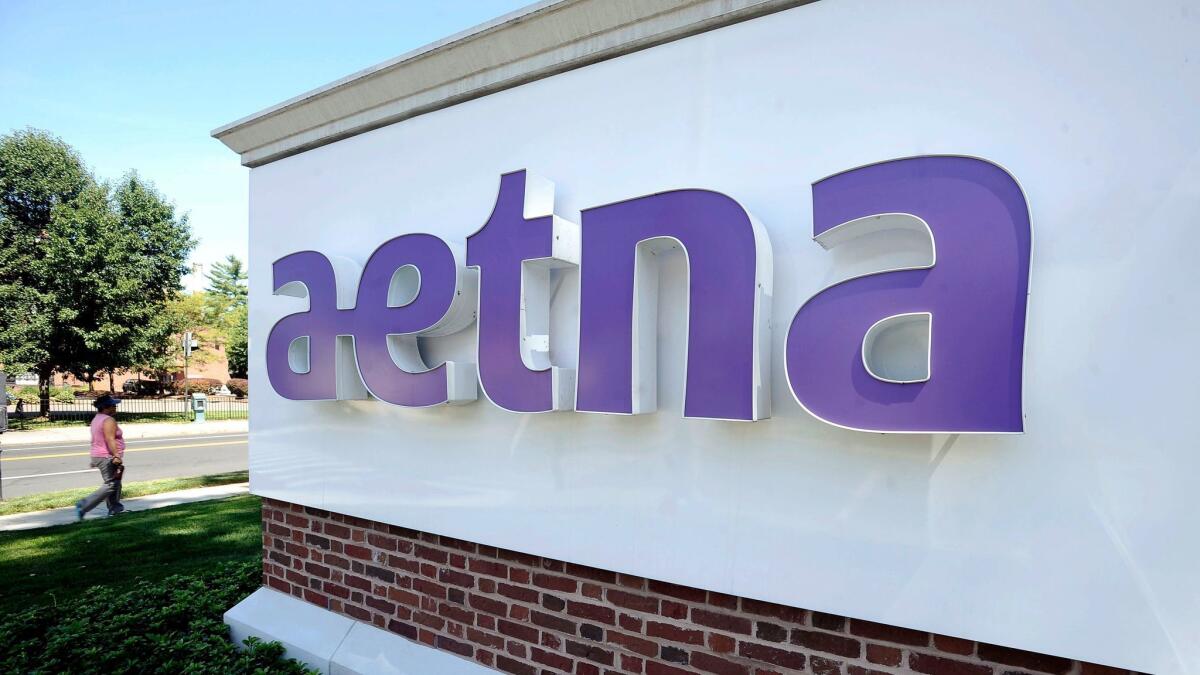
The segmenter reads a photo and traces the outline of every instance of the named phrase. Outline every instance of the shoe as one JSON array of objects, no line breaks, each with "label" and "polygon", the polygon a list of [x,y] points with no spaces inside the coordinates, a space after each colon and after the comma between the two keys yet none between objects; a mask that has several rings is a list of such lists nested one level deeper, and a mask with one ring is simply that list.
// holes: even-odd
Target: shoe
[{"label": "shoe", "polygon": [[84,514],[83,508],[84,500],[80,500],[75,503],[75,510],[77,521],[82,521],[84,518],[85,512]]},{"label": "shoe", "polygon": [[127,509],[122,505],[120,505],[119,508],[113,511],[109,511],[108,516],[110,517],[119,515],[124,513]]}]

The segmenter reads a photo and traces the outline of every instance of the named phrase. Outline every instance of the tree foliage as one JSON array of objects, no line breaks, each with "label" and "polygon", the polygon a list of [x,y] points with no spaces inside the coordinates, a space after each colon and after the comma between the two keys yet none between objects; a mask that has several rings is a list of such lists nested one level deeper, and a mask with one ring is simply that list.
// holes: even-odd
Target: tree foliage
[{"label": "tree foliage", "polygon": [[[27,130],[0,137],[0,363],[12,370],[34,369],[46,393],[53,372],[70,372],[90,382],[97,372],[131,368],[154,358],[170,340],[175,327],[163,317],[167,304],[179,290],[187,258],[194,245],[185,216],[177,217],[174,206],[135,173],[128,174],[113,186],[93,180],[69,146],[44,131]],[[43,396],[43,412],[49,403]]]},{"label": "tree foliage", "polygon": [[214,263],[211,273],[205,274],[209,284],[207,289],[210,294],[209,298],[216,302],[215,306],[223,310],[246,306],[248,294],[246,269],[240,258],[234,255],[228,255],[225,260]]},{"label": "tree foliage", "polygon": [[74,200],[93,183],[77,154],[61,140],[44,132],[26,129],[0,137],[0,363],[11,371],[35,369],[41,374],[54,366],[51,339],[55,326],[54,308],[59,304],[59,289],[47,282],[52,218],[55,208]]},{"label": "tree foliage", "polygon": [[244,265],[238,257],[230,254],[225,260],[217,263],[206,277],[209,283],[206,293],[205,305],[208,322],[219,332],[226,349],[230,376],[236,378],[245,378],[247,371],[248,322],[247,303],[248,297],[247,276]]},{"label": "tree foliage", "polygon": [[78,197],[55,208],[46,239],[46,274],[38,283],[53,290],[56,301],[44,310],[51,316],[50,355],[52,363],[45,364],[58,370],[66,370],[89,382],[97,371],[104,367],[104,342],[115,337],[118,330],[102,321],[110,280],[118,275],[107,269],[109,252],[113,247],[118,221],[110,206],[108,186],[92,183]]},{"label": "tree foliage", "polygon": [[[162,311],[156,320],[162,324],[162,329],[169,338],[157,344],[155,349],[136,365],[140,369],[162,375],[175,370],[184,363],[182,336],[188,331],[203,345],[223,345],[224,338],[220,331],[210,324],[207,311],[207,293],[203,291],[189,292],[176,292],[165,304]],[[191,352],[190,363],[199,365],[213,362],[218,356],[212,349],[201,349]]]},{"label": "tree foliage", "polygon": [[173,206],[151,186],[133,173],[126,175],[113,191],[113,207],[119,219],[119,239],[112,248],[106,274],[111,275],[119,270],[116,283],[112,283],[97,325],[99,334],[106,342],[99,344],[105,357],[101,367],[111,375],[115,370],[133,368],[151,359],[164,343],[172,342],[176,327],[160,318],[167,304],[181,288],[180,281],[187,270],[185,262],[196,242],[191,238],[186,216],[177,217]]},{"label": "tree foliage", "polygon": [[228,367],[231,378],[237,378],[244,379],[248,377],[248,314],[247,307],[243,305],[236,313],[236,318],[228,337],[227,349]]}]

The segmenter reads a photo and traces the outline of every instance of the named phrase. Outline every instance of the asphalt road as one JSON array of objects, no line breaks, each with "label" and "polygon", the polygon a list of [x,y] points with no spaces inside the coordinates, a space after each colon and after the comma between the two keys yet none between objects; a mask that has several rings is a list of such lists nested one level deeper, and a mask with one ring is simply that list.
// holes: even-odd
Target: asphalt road
[{"label": "asphalt road", "polygon": [[[244,470],[248,467],[247,433],[136,440],[127,442],[125,482],[166,478],[187,477]],[[3,485],[3,496],[7,498],[58,490],[99,485],[99,471],[89,468],[89,448],[88,443],[10,444],[0,435],[0,479]]]}]

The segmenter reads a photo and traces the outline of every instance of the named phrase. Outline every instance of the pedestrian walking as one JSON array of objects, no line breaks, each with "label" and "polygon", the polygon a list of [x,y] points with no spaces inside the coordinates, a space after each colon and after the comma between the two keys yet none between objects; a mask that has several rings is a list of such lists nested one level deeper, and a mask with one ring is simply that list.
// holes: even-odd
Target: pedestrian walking
[{"label": "pedestrian walking", "polygon": [[91,439],[91,466],[100,470],[103,483],[99,489],[75,504],[77,520],[82,520],[87,513],[102,502],[107,502],[108,516],[114,516],[124,511],[125,507],[120,503],[121,483],[125,468],[123,457],[126,446],[122,431],[116,421],[115,416],[120,400],[107,394],[98,398],[93,404],[98,410],[90,425]]}]

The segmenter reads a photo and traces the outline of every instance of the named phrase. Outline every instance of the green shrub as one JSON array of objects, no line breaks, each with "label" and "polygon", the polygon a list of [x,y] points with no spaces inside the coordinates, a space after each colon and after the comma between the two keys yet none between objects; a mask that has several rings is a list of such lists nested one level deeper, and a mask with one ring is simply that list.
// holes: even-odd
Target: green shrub
[{"label": "green shrub", "polygon": [[188,394],[196,392],[208,394],[215,390],[220,388],[222,384],[219,380],[211,378],[189,378],[175,383],[174,388],[177,393]]},{"label": "green shrub", "polygon": [[243,378],[233,378],[226,381],[226,386],[232,394],[240,398],[244,398],[248,392],[248,380]]},{"label": "green shrub", "polygon": [[264,673],[305,674],[314,672],[297,661],[284,658],[282,646],[251,639],[241,651],[230,641],[228,627],[222,622],[222,613],[259,587],[261,580],[261,563],[223,563],[202,574],[170,576],[157,583],[147,583],[132,591],[118,591],[99,585],[78,598],[52,606],[37,607],[0,619],[0,672],[40,674],[71,673],[252,674]]},{"label": "green shrub", "polygon": [[37,387],[31,386],[20,386],[10,391],[10,399],[14,402],[18,400],[23,401],[27,406],[39,403],[39,395]]},{"label": "green shrub", "polygon": [[[22,387],[9,388],[8,393],[9,401],[14,403],[18,400],[24,401],[26,407],[39,403],[39,392],[37,387],[33,386],[20,386]],[[74,402],[76,398],[74,389],[70,387],[53,387],[50,392],[50,398],[54,401],[64,403]]]}]

